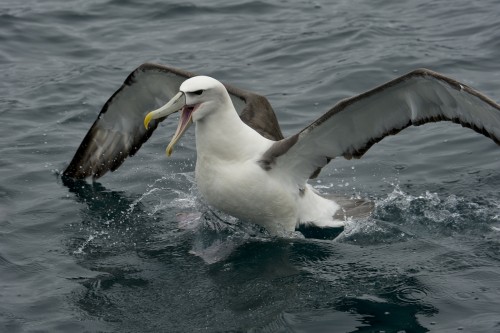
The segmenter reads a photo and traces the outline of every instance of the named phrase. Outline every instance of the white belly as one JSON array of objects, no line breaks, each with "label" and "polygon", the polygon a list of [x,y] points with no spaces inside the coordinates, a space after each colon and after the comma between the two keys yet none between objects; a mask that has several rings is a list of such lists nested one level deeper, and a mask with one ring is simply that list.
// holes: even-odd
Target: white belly
[{"label": "white belly", "polygon": [[198,156],[196,168],[196,177],[199,190],[206,201],[212,206],[242,220],[258,224],[266,228],[270,233],[276,234],[282,231],[294,231],[299,223],[310,223],[320,226],[338,226],[343,224],[339,221],[334,221],[333,216],[339,207],[336,203],[317,195],[311,187],[307,184],[305,193],[300,193],[297,185],[290,181],[277,177],[271,173],[262,169],[255,161],[249,160],[244,162],[234,163],[212,159],[207,160]]},{"label": "white belly", "polygon": [[246,161],[242,163],[220,162],[213,159],[206,160],[198,156],[196,168],[196,178],[199,190],[206,201],[214,207],[240,219],[261,225],[274,234],[281,229],[285,231],[293,231],[299,221],[299,216],[297,204],[298,191],[276,181],[254,161]]}]

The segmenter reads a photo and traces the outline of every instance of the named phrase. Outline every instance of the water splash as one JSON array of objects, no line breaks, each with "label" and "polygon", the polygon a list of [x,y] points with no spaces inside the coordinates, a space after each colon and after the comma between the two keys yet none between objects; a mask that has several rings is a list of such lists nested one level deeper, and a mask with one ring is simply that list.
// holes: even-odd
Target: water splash
[{"label": "water splash", "polygon": [[383,221],[389,222],[395,225],[407,228],[417,233],[423,232],[428,233],[432,233],[438,236],[451,236],[456,233],[484,233],[491,229],[491,225],[496,219],[495,217],[498,213],[498,207],[483,198],[470,198],[462,197],[452,194],[448,195],[444,195],[427,191],[419,195],[408,194],[401,190],[399,184],[395,184],[392,192],[384,199],[376,201],[376,205],[373,218]]},{"label": "water splash", "polygon": [[75,250],[74,249],[73,254],[78,255],[86,254],[85,251],[86,248],[90,245],[92,241],[98,237],[107,236],[108,234],[107,232],[103,231],[99,231],[92,234],[90,234],[86,240]]},{"label": "water splash", "polygon": [[389,182],[393,189],[386,197],[379,199],[374,199],[375,208],[371,217],[359,220],[347,220],[344,232],[336,241],[368,245],[401,242],[418,237],[429,237],[434,238],[472,236],[482,237],[500,231],[499,220],[500,205],[492,199],[487,199],[480,197],[464,197],[453,194],[449,195],[426,191],[419,195],[413,195],[402,190],[398,182]]}]

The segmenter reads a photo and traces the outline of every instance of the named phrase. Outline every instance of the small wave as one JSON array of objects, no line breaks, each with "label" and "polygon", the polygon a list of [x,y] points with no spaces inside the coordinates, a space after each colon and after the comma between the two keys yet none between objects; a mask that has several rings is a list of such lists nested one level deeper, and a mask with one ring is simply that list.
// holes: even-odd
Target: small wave
[{"label": "small wave", "polygon": [[421,238],[474,236],[483,237],[491,233],[496,233],[500,232],[499,221],[500,205],[494,201],[478,197],[464,197],[453,194],[448,195],[427,191],[419,195],[414,195],[404,192],[397,183],[392,183],[393,190],[384,198],[374,200],[375,208],[372,214],[369,218],[358,220],[348,220],[343,234],[340,235],[337,241],[366,245],[383,244],[406,241],[410,239]]},{"label": "small wave", "polygon": [[428,296],[428,291],[423,288],[424,287],[419,288],[415,286],[407,285],[403,285],[398,287],[396,291],[396,295],[397,299],[406,303],[414,303],[418,304],[426,300]]},{"label": "small wave", "polygon": [[424,232],[431,232],[438,236],[451,236],[457,233],[484,233],[492,230],[491,224],[497,220],[498,212],[498,206],[481,198],[472,198],[462,197],[452,194],[448,195],[444,195],[427,191],[422,194],[417,196],[406,193],[396,184],[393,191],[384,199],[377,201],[374,213],[375,219],[391,223],[398,226],[407,228],[417,234]]}]

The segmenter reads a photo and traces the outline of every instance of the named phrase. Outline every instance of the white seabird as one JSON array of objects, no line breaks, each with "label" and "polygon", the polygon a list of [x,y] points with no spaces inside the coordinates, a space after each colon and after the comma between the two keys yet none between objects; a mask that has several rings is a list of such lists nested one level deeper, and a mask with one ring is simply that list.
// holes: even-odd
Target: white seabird
[{"label": "white seabird", "polygon": [[[228,86],[210,77],[201,76],[158,65],[146,64],[141,66],[128,77],[124,84],[108,101],[63,175],[74,178],[99,177],[109,170],[114,171],[128,155],[133,155],[150,136],[159,123],[172,113],[182,110],[177,130],[166,151],[169,156],[175,144],[193,121],[196,125],[196,180],[201,194],[209,204],[240,219],[260,224],[273,234],[294,230],[301,225],[310,224],[319,227],[341,227],[344,221],[338,217],[342,207],[334,201],[322,197],[307,183],[308,179],[316,177],[322,168],[333,158],[340,156],[347,158],[360,157],[376,142],[409,126],[444,120],[454,122],[473,129],[500,144],[500,106],[479,92],[445,76],[425,69],[416,70],[365,93],[340,102],[324,115],[297,134],[283,139],[272,108],[264,97]],[[155,103],[164,103],[168,98],[168,103],[154,111],[147,113]],[[358,204],[347,204],[351,209]]]},{"label": "white seabird", "polygon": [[294,170],[283,164],[274,165],[276,157],[283,154],[294,143],[294,139],[284,141],[275,146],[276,142],[262,136],[240,119],[223,84],[212,78],[204,76],[198,76],[186,80],[180,87],[180,92],[163,107],[148,114],[144,121],[146,129],[151,120],[165,117],[182,109],[179,125],[175,134],[167,148],[167,154],[170,155],[175,144],[192,122],[196,123],[196,143],[197,157],[195,173],[199,191],[209,204],[237,218],[262,225],[272,233],[278,233],[280,228],[286,231],[293,231],[299,223],[310,223],[320,227],[342,227],[344,222],[333,218],[339,209],[339,205],[318,195],[311,186],[306,183],[306,179],[300,170]]}]

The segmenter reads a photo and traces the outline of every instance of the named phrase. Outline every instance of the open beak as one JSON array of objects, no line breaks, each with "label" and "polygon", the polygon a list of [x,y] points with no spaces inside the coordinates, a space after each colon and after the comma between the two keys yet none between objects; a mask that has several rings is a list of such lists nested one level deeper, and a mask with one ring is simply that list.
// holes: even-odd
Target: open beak
[{"label": "open beak", "polygon": [[186,105],[185,96],[183,92],[179,92],[166,104],[162,107],[153,111],[149,112],[146,116],[144,120],[144,125],[147,129],[149,124],[151,120],[165,117],[182,109],[182,111],[177,129],[172,139],[167,147],[166,152],[169,157],[172,153],[174,146],[187,129],[192,123],[192,114],[196,108],[196,106],[190,106]]}]

